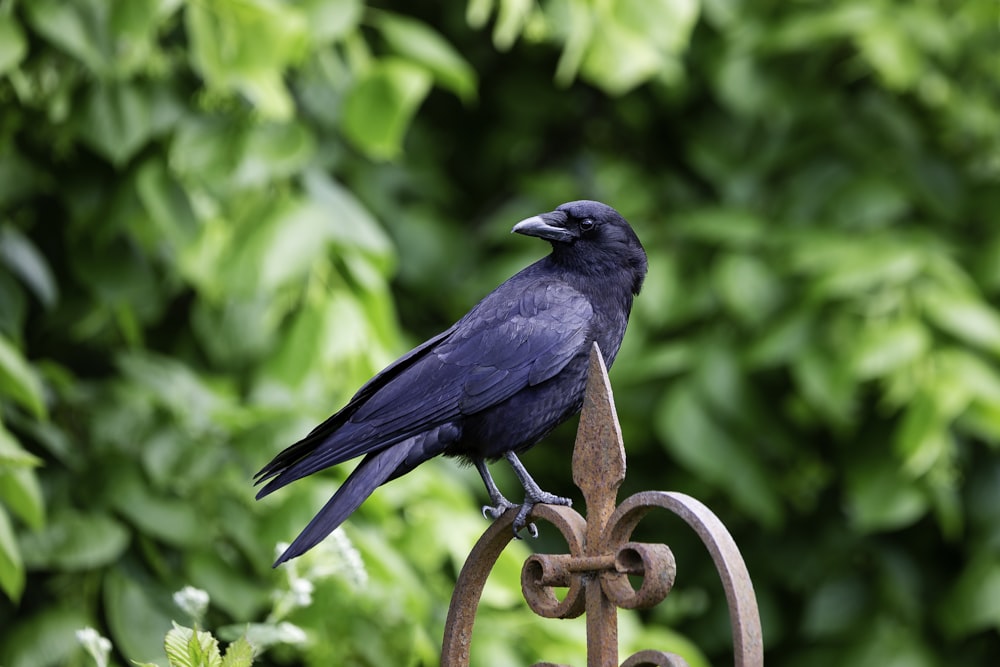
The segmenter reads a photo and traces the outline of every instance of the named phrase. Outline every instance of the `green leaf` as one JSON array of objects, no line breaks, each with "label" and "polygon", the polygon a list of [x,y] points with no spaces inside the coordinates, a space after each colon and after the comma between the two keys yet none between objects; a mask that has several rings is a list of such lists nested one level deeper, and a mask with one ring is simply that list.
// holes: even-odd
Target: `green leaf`
[{"label": "green leaf", "polygon": [[[230,177],[237,167],[242,156],[246,137],[245,126],[227,123],[224,117],[208,116],[198,116],[187,120],[179,126],[171,142],[167,162],[172,173],[176,174],[196,210],[197,196],[203,189],[223,193],[234,190]],[[211,216],[202,214],[202,223],[208,223],[202,233],[203,245],[214,239],[217,244],[225,240],[226,226],[223,221],[216,223]]]},{"label": "green leaf", "polygon": [[0,466],[0,502],[6,505],[8,509],[33,529],[39,530],[43,527],[45,519],[44,501],[36,473],[33,469],[22,467],[16,467],[5,471]]},{"label": "green leaf", "polygon": [[749,514],[765,526],[777,526],[782,520],[782,508],[768,477],[759,461],[748,453],[731,435],[718,425],[718,420],[711,415],[697,393],[687,384],[679,384],[666,394],[657,415],[656,426],[661,439],[669,450],[681,464],[727,493]]},{"label": "green leaf", "polygon": [[588,6],[583,3],[573,2],[568,2],[553,6],[563,10],[565,15],[552,17],[551,19],[564,43],[562,52],[558,61],[554,78],[557,84],[561,86],[569,86],[578,74],[592,36],[595,25],[595,17]]},{"label": "green leaf", "polygon": [[484,27],[492,14],[494,9],[494,0],[469,0],[466,7],[466,20],[470,27],[477,29]]},{"label": "green leaf", "polygon": [[891,619],[886,612],[884,617],[874,618],[869,617],[856,638],[843,654],[845,664],[867,667],[935,667],[940,662],[933,658],[927,644],[925,634],[914,628],[903,624],[897,619]]},{"label": "green leaf", "polygon": [[686,49],[690,41],[691,32],[698,18],[700,3],[696,0],[621,0],[608,5],[618,21],[654,44],[665,53],[680,54]]},{"label": "green leaf", "polygon": [[26,564],[30,569],[55,568],[66,571],[89,570],[109,565],[117,561],[128,546],[130,538],[129,533],[118,521],[105,514],[85,513],[66,508],[53,511],[46,526],[40,531],[23,534],[21,540]]},{"label": "green leaf", "polygon": [[177,251],[182,253],[195,243],[199,232],[199,227],[189,198],[184,190],[169,172],[163,159],[149,159],[139,168],[136,175],[136,192],[148,215],[148,220],[142,220],[147,227],[152,220],[158,242],[164,242]]},{"label": "green leaf", "polygon": [[675,57],[686,48],[698,11],[698,3],[693,0],[621,0],[603,5],[596,18],[596,28],[593,33],[581,69],[582,74],[612,95],[620,95],[656,76],[669,81],[678,79],[683,71]]},{"label": "green leaf", "polygon": [[793,263],[802,271],[816,278],[815,289],[818,294],[827,298],[857,298],[859,294],[875,288],[908,284],[926,268],[926,258],[921,248],[882,236],[871,239],[864,244],[859,244],[856,239],[845,236],[824,236],[818,233],[805,238],[795,246],[792,256]]},{"label": "green leaf", "polygon": [[58,297],[58,288],[48,263],[33,243],[15,227],[4,225],[0,230],[0,262],[21,279],[31,290],[44,306],[49,307],[54,305]]},{"label": "green leaf", "polygon": [[804,634],[812,641],[835,638],[857,628],[870,594],[869,586],[857,574],[839,577],[822,582],[808,599],[808,603],[803,613],[802,623]]},{"label": "green leaf", "polygon": [[27,52],[27,42],[22,29],[10,14],[0,14],[0,76],[17,67]]},{"label": "green leaf", "polygon": [[31,160],[18,152],[14,146],[10,145],[0,151],[0,207],[10,210],[13,205],[26,199],[49,184],[49,176]]},{"label": "green leaf", "polygon": [[[239,269],[245,270],[250,265],[244,264],[239,266],[228,264],[225,272],[217,272],[213,277],[220,280],[220,284],[235,286],[228,289],[229,296],[224,303],[219,304],[200,301],[195,307],[192,317],[192,328],[202,346],[213,361],[222,367],[236,368],[248,362],[255,362],[263,356],[267,356],[274,345],[276,330],[275,304],[272,296],[260,290],[253,294],[246,294],[242,291],[257,288],[257,276],[251,273],[245,282],[227,282],[241,275]],[[303,274],[307,274],[309,267],[303,267]]]},{"label": "green leaf", "polygon": [[189,551],[185,569],[186,579],[193,585],[206,591],[209,595],[213,606],[227,612],[234,619],[252,618],[266,610],[268,599],[267,591],[261,586],[257,577],[235,566],[232,559],[228,560],[219,555],[215,550]]},{"label": "green leaf", "polygon": [[984,548],[975,552],[955,581],[953,586],[939,607],[937,617],[939,623],[950,638],[956,639],[989,629],[995,630],[1000,628],[1000,556],[993,550]]},{"label": "green leaf", "polygon": [[[1000,406],[1000,370],[995,363],[991,363],[980,354],[972,350],[959,348],[946,348],[937,352],[934,358],[935,363],[939,365],[944,376],[950,379],[949,391],[956,391],[955,386],[961,385],[974,400]],[[965,407],[966,401],[961,399],[950,412],[954,414]]]},{"label": "green leaf", "polygon": [[595,31],[596,37],[591,40],[581,66],[581,72],[584,77],[599,86],[610,95],[622,95],[648,80],[663,68],[664,61],[656,45],[647,40],[642,36],[613,20],[600,25]]},{"label": "green leaf", "polygon": [[866,326],[853,352],[854,358],[853,364],[855,373],[859,379],[882,377],[907,366],[923,358],[931,346],[931,337],[924,325],[916,320],[905,319],[888,323],[873,321]]},{"label": "green leaf", "polygon": [[986,350],[1000,356],[1000,314],[986,303],[968,295],[944,292],[934,292],[927,295],[926,301],[927,313],[932,322],[945,331],[953,335],[958,339]]},{"label": "green leaf", "polygon": [[320,304],[310,301],[292,315],[291,324],[277,347],[264,363],[263,370],[270,379],[276,380],[289,387],[298,387],[313,370],[317,353],[322,347],[326,332],[325,325],[328,319]]},{"label": "green leaf", "polygon": [[762,260],[754,256],[739,254],[726,254],[715,264],[713,276],[714,283],[721,299],[729,310],[740,319],[751,324],[756,324],[768,319],[778,306],[783,294],[783,290],[779,280],[772,269]]},{"label": "green leaf", "polygon": [[271,223],[272,234],[256,267],[261,289],[268,291],[297,278],[308,272],[316,260],[324,255],[326,248],[325,241],[331,237],[332,222],[327,211],[323,211],[305,202],[296,202],[276,212]]},{"label": "green leaf", "polygon": [[172,624],[170,616],[174,608],[167,603],[169,595],[163,594],[150,580],[141,580],[120,568],[108,568],[103,579],[103,603],[109,629],[116,648],[130,660],[153,661],[163,656],[163,638]]},{"label": "green leaf", "polygon": [[910,203],[909,194],[897,181],[872,175],[866,175],[852,181],[838,196],[833,216],[847,224],[856,227],[868,228],[886,225],[899,219],[905,214]]},{"label": "green leaf", "polygon": [[925,391],[918,393],[905,409],[903,420],[894,435],[894,448],[904,462],[906,471],[915,477],[921,476],[941,461],[946,460],[947,454],[954,449],[954,444],[950,431],[950,418],[943,414],[933,395]]},{"label": "green leaf", "polygon": [[1000,369],[990,363],[980,354],[968,349],[951,348],[943,350],[933,357],[941,378],[934,382],[934,393],[939,403],[948,398],[949,413],[955,416],[963,429],[971,431],[988,443],[995,445],[1000,441]]},{"label": "green leaf", "polygon": [[753,246],[766,239],[768,234],[765,221],[748,211],[735,208],[714,208],[708,207],[678,216],[672,224],[684,237],[713,244],[739,248]]},{"label": "green leaf", "polygon": [[339,0],[333,3],[326,0],[300,0],[296,3],[306,15],[308,27],[315,46],[342,39],[356,29],[363,15],[364,7],[362,0]]},{"label": "green leaf", "polygon": [[173,623],[172,629],[167,632],[164,645],[168,659],[172,667],[222,667],[222,658],[219,651],[218,642],[209,632],[195,630]]},{"label": "green leaf", "polygon": [[813,339],[815,315],[800,304],[798,309],[770,321],[760,335],[747,350],[747,360],[751,366],[767,368],[787,364],[802,355]]},{"label": "green leaf", "polygon": [[903,474],[894,460],[879,452],[866,452],[864,457],[852,464],[847,470],[847,508],[850,519],[859,531],[866,532],[901,529],[912,524],[927,513],[929,505],[927,496],[911,477]]},{"label": "green leaf", "polygon": [[269,292],[280,286],[299,279],[309,274],[315,262],[326,254],[335,223],[329,211],[321,209],[310,201],[296,198],[277,201],[270,210],[257,219],[244,222],[242,243],[232,247],[232,255],[226,263],[222,275],[225,284],[231,286],[230,293],[250,295],[262,292]]},{"label": "green leaf", "polygon": [[346,137],[361,150],[373,158],[385,160],[397,157],[402,149],[402,142],[413,115],[426,96],[431,86],[431,78],[426,69],[397,58],[384,58],[367,70],[351,88],[347,94],[341,119],[341,127]]},{"label": "green leaf", "polygon": [[19,601],[25,585],[25,572],[20,550],[7,513],[3,506],[0,506],[0,588],[9,599],[16,603]]},{"label": "green leaf", "polygon": [[196,506],[192,502],[169,497],[159,494],[145,483],[141,476],[131,469],[115,476],[114,481],[110,486],[110,493],[117,511],[125,517],[143,533],[171,545],[188,548],[206,542],[209,538],[208,529]]},{"label": "green leaf", "polygon": [[109,32],[108,5],[100,0],[82,0],[70,3],[59,0],[35,0],[25,4],[28,20],[32,28],[54,45],[83,62],[91,71],[99,75],[107,75],[112,67],[112,38]]},{"label": "green leaf", "polygon": [[96,151],[107,158],[116,166],[122,166],[143,146],[153,133],[154,127],[152,122],[154,107],[148,93],[132,83],[117,82],[95,87],[84,107],[80,132],[81,138]]},{"label": "green leaf", "polygon": [[162,356],[147,351],[123,353],[115,360],[122,374],[132,382],[134,388],[142,388],[150,392],[157,403],[168,409],[175,419],[182,420],[189,425],[198,425],[211,421],[220,402],[222,393],[218,387],[213,387],[190,366],[179,359]]},{"label": "green leaf", "polygon": [[309,29],[306,15],[298,8],[265,0],[216,0],[211,3],[194,3],[186,6],[185,15],[190,38],[192,63],[205,79],[208,86],[224,91],[236,91],[244,95],[264,117],[282,120],[292,118],[294,103],[283,80],[284,70],[300,61],[308,47]]},{"label": "green leaf", "polygon": [[844,428],[853,423],[854,395],[855,383],[848,367],[832,356],[819,349],[810,347],[798,357],[793,360],[791,370],[798,389],[802,396],[817,413],[827,419],[837,428]]},{"label": "green leaf", "polygon": [[291,121],[282,123],[272,122],[254,124],[245,135],[241,158],[235,173],[229,175],[233,184],[240,188],[259,187],[273,181],[295,176],[301,173],[313,157],[316,149],[314,136],[307,127],[300,123]]},{"label": "green leaf", "polygon": [[118,78],[124,78],[159,66],[162,58],[157,39],[159,30],[181,6],[183,0],[131,0],[127,2],[118,2],[110,3],[110,16],[105,19],[109,26],[112,43],[115,45],[113,67]]},{"label": "green leaf", "polygon": [[38,418],[44,418],[47,413],[40,381],[24,357],[4,335],[0,334],[0,396],[6,395],[20,404]]},{"label": "green leaf", "polygon": [[672,253],[657,251],[650,251],[647,258],[650,275],[657,276],[657,280],[643,284],[643,298],[636,301],[633,316],[658,328],[669,324],[677,309],[677,305],[684,295],[680,273],[681,269],[679,259]]},{"label": "green leaf", "polygon": [[[358,198],[344,185],[319,170],[309,169],[302,176],[303,185],[314,206],[321,207],[330,221],[336,244],[343,249],[360,250],[367,255],[374,255],[382,261],[384,271],[387,275],[392,269],[391,262],[394,258],[394,251],[391,241],[380,223]],[[357,254],[350,252],[342,252],[345,257]]]},{"label": "green leaf", "polygon": [[7,667],[64,667],[73,663],[72,656],[80,650],[75,631],[95,624],[93,618],[81,607],[62,602],[36,611],[25,611],[16,615],[10,626],[5,625],[3,642],[0,642],[0,663]]},{"label": "green leaf", "polygon": [[232,637],[234,643],[244,639],[259,651],[278,644],[303,645],[308,641],[308,636],[303,629],[287,621],[283,621],[279,623],[270,622],[266,623],[247,623],[230,625],[219,629],[218,634],[220,638]]},{"label": "green leaf", "polygon": [[2,422],[0,422],[0,471],[7,467],[28,467],[40,465],[42,461],[24,449],[18,440],[4,427]]},{"label": "green leaf", "polygon": [[224,654],[221,667],[248,667],[252,664],[255,651],[253,645],[248,641],[246,637],[241,637],[228,645]]},{"label": "green leaf", "polygon": [[373,13],[374,23],[392,50],[397,54],[428,69],[432,73],[439,84],[455,93],[462,100],[468,102],[476,97],[476,73],[464,58],[435,30],[423,22],[391,12],[379,11]]},{"label": "green leaf", "polygon": [[531,15],[534,4],[532,0],[499,0],[499,8],[494,26],[493,37],[494,44],[498,50],[505,51],[511,48],[523,30]]},{"label": "green leaf", "polygon": [[896,16],[883,14],[875,17],[858,36],[857,42],[861,52],[873,68],[891,89],[905,90],[911,87],[926,68],[924,59],[914,43],[911,36]]}]

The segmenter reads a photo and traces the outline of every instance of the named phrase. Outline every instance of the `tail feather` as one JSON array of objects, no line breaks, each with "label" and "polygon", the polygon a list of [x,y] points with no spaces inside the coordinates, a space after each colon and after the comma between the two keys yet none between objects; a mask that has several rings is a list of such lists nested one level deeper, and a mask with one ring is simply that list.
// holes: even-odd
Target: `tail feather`
[{"label": "tail feather", "polygon": [[[349,442],[349,446],[332,439],[337,437],[344,441],[353,434],[338,432],[329,436],[319,444],[311,443],[307,452],[293,457],[287,454],[292,448],[280,454],[256,475],[255,484],[267,483],[255,494],[258,500],[294,481],[364,454],[374,455],[380,451],[391,449],[397,444],[405,440],[405,436],[398,436],[394,439],[375,440],[370,438],[366,440],[357,437],[356,442]],[[309,436],[303,443],[314,436]]]},{"label": "tail feather", "polygon": [[273,565],[276,566],[307,551],[325,538],[353,513],[372,492],[382,484],[411,470],[422,462],[442,452],[457,431],[450,424],[431,431],[418,435],[376,452],[369,453],[348,477],[332,497]]},{"label": "tail feather", "polygon": [[275,566],[300,555],[320,542],[341,524],[346,518],[352,514],[373,491],[391,476],[406,455],[406,448],[402,446],[395,446],[377,453],[367,455],[321,510],[276,561]]}]

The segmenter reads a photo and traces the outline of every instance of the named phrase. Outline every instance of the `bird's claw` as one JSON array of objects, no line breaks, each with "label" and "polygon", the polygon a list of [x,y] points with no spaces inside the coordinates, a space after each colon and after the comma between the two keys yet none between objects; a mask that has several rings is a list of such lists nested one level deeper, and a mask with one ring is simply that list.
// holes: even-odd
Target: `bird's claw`
[{"label": "bird's claw", "polygon": [[520,507],[519,506],[501,497],[496,503],[495,505],[485,505],[481,508],[484,518],[490,518],[495,520],[501,517],[507,510],[512,509]]},{"label": "bird's claw", "polygon": [[520,506],[513,522],[514,539],[521,539],[519,532],[526,527],[531,538],[538,538],[538,530],[535,524],[526,522],[528,517],[536,504],[548,504],[568,506],[572,505],[571,499],[559,496],[546,492],[544,492],[532,498],[526,498],[524,503]]},{"label": "bird's claw", "polygon": [[527,518],[533,509],[535,504],[527,501],[521,505],[515,518],[512,526],[514,539],[518,540],[522,539],[519,534],[522,529],[527,528],[531,538],[538,538],[538,529],[534,522],[527,523]]},{"label": "bird's claw", "polygon": [[495,520],[499,519],[505,512],[511,509],[518,509],[512,525],[515,539],[522,539],[519,534],[526,527],[531,538],[537,538],[539,533],[535,523],[526,521],[536,504],[548,504],[568,506],[572,506],[571,499],[559,496],[547,492],[543,492],[532,498],[526,498],[523,504],[517,505],[501,497],[495,501],[496,505],[484,505],[481,509],[484,518],[489,518]]}]

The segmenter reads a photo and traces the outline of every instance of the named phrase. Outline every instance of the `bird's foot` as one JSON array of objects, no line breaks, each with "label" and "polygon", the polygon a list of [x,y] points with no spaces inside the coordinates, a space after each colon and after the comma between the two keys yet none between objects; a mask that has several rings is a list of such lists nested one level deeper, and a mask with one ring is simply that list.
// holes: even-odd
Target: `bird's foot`
[{"label": "bird's foot", "polygon": [[572,506],[571,499],[542,491],[531,497],[526,497],[523,504],[519,508],[513,523],[514,539],[521,539],[519,534],[522,529],[527,528],[529,535],[533,538],[537,538],[538,534],[538,529],[534,523],[527,523],[527,518],[536,504],[551,504],[555,505]]},{"label": "bird's foot", "polygon": [[496,520],[507,511],[511,509],[517,509],[518,513],[515,518],[514,523],[514,539],[521,539],[518,534],[522,528],[527,527],[530,535],[534,538],[538,536],[538,530],[534,523],[526,524],[526,519],[532,508],[533,504],[518,505],[510,502],[501,496],[495,505],[483,505],[482,510],[484,518],[491,518]]},{"label": "bird's foot", "polygon": [[498,498],[493,499],[494,505],[485,505],[481,508],[484,518],[489,518],[496,520],[508,510],[518,508],[519,506],[513,503],[512,503],[502,496],[498,496]]}]

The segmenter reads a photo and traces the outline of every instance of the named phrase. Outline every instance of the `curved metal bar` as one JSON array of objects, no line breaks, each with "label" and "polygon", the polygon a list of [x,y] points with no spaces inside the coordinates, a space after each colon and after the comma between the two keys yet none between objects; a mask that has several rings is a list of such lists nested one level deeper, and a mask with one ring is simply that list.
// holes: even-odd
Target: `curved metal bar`
[{"label": "curved metal bar", "polygon": [[621,667],[689,667],[688,663],[680,656],[675,654],[652,650],[643,650],[631,656],[623,663]]},{"label": "curved metal bar", "polygon": [[636,526],[651,509],[658,507],[677,515],[693,528],[709,551],[722,581],[728,603],[734,643],[735,667],[761,667],[763,663],[763,647],[759,613],[751,580],[742,557],[734,540],[719,518],[701,502],[685,494],[673,492],[647,491],[635,494],[621,503],[609,521],[609,538],[612,543],[621,543],[629,539]]},{"label": "curved metal bar", "polygon": [[[629,542],[620,546],[614,557],[614,566],[612,570],[601,573],[600,583],[605,595],[619,608],[634,609],[647,609],[660,603],[672,588],[676,573],[676,563],[670,548],[663,544],[650,544],[634,542]],[[630,574],[641,576],[642,580],[639,589],[634,589],[628,578]]]},{"label": "curved metal bar", "polygon": [[[586,522],[576,511],[564,506],[540,505],[534,515],[556,525],[567,541],[571,554],[554,555],[534,554],[525,561],[521,576],[522,593],[532,611],[542,617],[567,619],[579,617],[585,610],[585,587],[581,572],[585,570],[575,566],[584,553]],[[554,587],[569,587],[565,597],[560,601],[554,593]]]},{"label": "curved metal bar", "polygon": [[[442,650],[442,667],[465,667],[469,666],[471,637],[479,602],[487,579],[502,551],[513,538],[513,522],[517,513],[516,509],[510,509],[494,521],[477,542],[466,561],[457,580],[446,621]],[[540,504],[535,506],[528,518],[545,520],[557,527],[566,539],[571,554],[583,554],[586,521],[570,507]],[[575,574],[577,597],[583,600],[581,577]],[[568,611],[573,611],[576,605],[583,604],[571,602],[566,606]],[[575,590],[571,582],[570,591]]]}]

